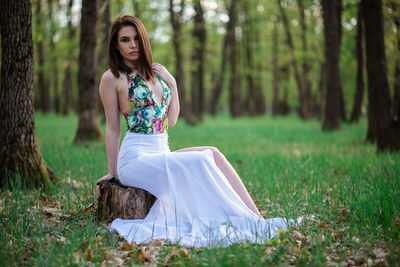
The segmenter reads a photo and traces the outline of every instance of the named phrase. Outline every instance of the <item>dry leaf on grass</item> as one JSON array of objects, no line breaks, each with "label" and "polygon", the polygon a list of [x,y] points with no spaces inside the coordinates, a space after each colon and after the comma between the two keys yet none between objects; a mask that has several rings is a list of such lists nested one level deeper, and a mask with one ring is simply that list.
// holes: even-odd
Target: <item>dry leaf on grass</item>
[{"label": "dry leaf on grass", "polygon": [[373,254],[374,254],[376,258],[380,259],[381,258],[385,258],[386,256],[386,252],[383,248],[379,247],[377,247],[373,249]]},{"label": "dry leaf on grass", "polygon": [[170,265],[170,262],[175,258],[181,256],[186,260],[189,260],[190,258],[190,250],[186,249],[188,248],[183,248],[177,249],[176,247],[172,247],[171,252],[166,256],[164,264],[166,265]]},{"label": "dry leaf on grass", "polygon": [[86,251],[86,254],[88,261],[93,262],[92,253],[92,251],[91,246],[89,246]]},{"label": "dry leaf on grass", "polygon": [[136,244],[135,242],[131,243],[125,242],[122,244],[122,249],[126,251],[131,251],[135,246],[136,248]]},{"label": "dry leaf on grass", "polygon": [[87,215],[88,214],[94,211],[95,209],[95,205],[94,203],[90,203],[89,205],[85,207],[84,211]]},{"label": "dry leaf on grass", "polygon": [[148,251],[146,249],[142,244],[141,246],[137,253],[137,257],[136,257],[138,262],[143,263],[151,261],[155,261],[155,257]]},{"label": "dry leaf on grass", "polygon": [[301,240],[305,237],[298,231],[294,230],[292,233],[292,236],[294,240]]}]

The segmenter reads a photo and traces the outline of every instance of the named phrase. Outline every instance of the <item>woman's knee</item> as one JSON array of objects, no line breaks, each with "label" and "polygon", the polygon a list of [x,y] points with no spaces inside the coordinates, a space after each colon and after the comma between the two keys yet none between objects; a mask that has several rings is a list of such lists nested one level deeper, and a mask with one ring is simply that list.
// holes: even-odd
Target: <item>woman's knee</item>
[{"label": "woman's knee", "polygon": [[223,159],[224,157],[224,156],[220,151],[218,148],[212,146],[208,146],[210,147],[206,147],[211,150],[215,158],[219,159]]}]

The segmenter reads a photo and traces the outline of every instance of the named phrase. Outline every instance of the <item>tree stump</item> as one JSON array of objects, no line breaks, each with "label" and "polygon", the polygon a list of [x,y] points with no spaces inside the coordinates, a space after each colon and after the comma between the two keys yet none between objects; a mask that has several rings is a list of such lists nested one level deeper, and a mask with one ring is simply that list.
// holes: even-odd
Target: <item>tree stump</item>
[{"label": "tree stump", "polygon": [[99,183],[101,196],[98,202],[98,208],[97,215],[98,221],[104,221],[108,223],[112,222],[115,218],[128,219],[142,219],[146,217],[150,209],[156,200],[156,197],[144,189],[126,186],[121,184],[118,179],[114,178],[107,181],[103,181]]}]

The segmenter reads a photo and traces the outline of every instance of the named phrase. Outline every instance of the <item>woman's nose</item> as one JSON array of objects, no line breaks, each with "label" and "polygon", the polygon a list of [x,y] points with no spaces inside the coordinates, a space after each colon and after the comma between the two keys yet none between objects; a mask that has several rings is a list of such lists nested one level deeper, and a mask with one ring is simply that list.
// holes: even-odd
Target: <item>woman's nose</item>
[{"label": "woman's nose", "polygon": [[130,42],[130,46],[133,48],[137,46],[136,45],[135,41],[131,41],[133,42]]}]

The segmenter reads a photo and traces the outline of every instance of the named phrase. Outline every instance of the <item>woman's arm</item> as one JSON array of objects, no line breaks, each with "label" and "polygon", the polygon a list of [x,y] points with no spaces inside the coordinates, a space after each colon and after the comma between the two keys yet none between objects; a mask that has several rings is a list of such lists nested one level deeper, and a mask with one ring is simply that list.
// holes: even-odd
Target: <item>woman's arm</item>
[{"label": "woman's arm", "polygon": [[180,111],[179,98],[176,81],[175,79],[168,71],[164,66],[158,63],[153,63],[153,68],[156,74],[162,78],[167,84],[171,91],[171,99],[170,103],[168,107],[168,126],[171,127],[175,125],[177,121],[179,114]]},{"label": "woman's arm", "polygon": [[175,125],[177,121],[179,115],[180,109],[178,92],[176,82],[174,78],[173,82],[167,83],[171,91],[171,101],[168,108],[168,126],[171,127]]},{"label": "woman's arm", "polygon": [[110,71],[106,71],[103,75],[100,83],[99,90],[100,95],[104,108],[106,120],[106,147],[108,163],[108,174],[99,179],[98,182],[110,179],[116,176],[117,166],[117,162],[119,146],[121,130],[119,108],[118,101],[117,88],[117,80]]}]

